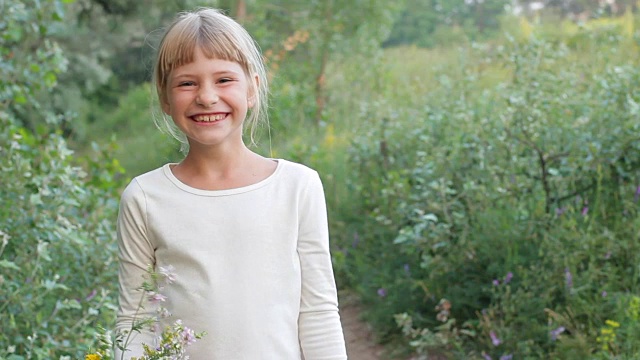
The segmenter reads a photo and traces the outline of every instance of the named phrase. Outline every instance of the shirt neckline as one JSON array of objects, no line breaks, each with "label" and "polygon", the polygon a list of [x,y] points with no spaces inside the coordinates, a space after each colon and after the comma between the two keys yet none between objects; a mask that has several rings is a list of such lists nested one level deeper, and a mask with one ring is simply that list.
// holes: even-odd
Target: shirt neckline
[{"label": "shirt neckline", "polygon": [[263,187],[273,181],[278,175],[280,173],[284,163],[283,159],[270,159],[278,162],[274,172],[264,179],[256,183],[241,187],[219,190],[207,190],[195,188],[186,184],[178,179],[171,170],[171,165],[177,165],[177,163],[167,163],[162,167],[162,171],[169,181],[182,190],[196,195],[207,196],[226,196],[239,194],[255,190]]}]

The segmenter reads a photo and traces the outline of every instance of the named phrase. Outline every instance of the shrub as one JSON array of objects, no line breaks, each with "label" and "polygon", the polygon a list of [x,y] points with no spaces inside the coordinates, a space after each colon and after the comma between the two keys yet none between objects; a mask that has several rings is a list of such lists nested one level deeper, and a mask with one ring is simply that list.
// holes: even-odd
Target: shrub
[{"label": "shrub", "polygon": [[61,134],[64,122],[70,119],[53,111],[53,106],[42,99],[57,85],[57,76],[66,70],[66,59],[58,46],[48,38],[49,28],[62,19],[64,7],[60,1],[10,1],[3,5],[2,34],[0,38],[0,54],[3,59],[0,75],[0,154],[3,160],[0,170],[0,267],[2,271],[0,278],[0,359],[49,359],[63,356],[80,357],[94,342],[95,324],[113,321],[115,306],[115,278],[114,223],[117,207],[117,192],[122,183],[120,166],[109,158],[107,149],[82,160],[74,158]]},{"label": "shrub", "polygon": [[[362,195],[355,211],[361,216],[354,225],[358,241],[345,257],[345,268],[371,310],[367,316],[387,339],[398,333],[392,313],[406,314],[395,318],[416,348],[460,358],[515,356],[522,359],[547,357],[572,358],[586,354],[631,355],[635,350],[628,334],[635,334],[635,322],[621,321],[620,314],[629,294],[637,294],[637,246],[634,238],[640,228],[637,213],[640,149],[637,136],[640,94],[634,89],[640,78],[633,59],[637,59],[637,47],[629,48],[626,39],[612,36],[603,48],[601,37],[593,40],[602,51],[581,62],[565,44],[535,39],[514,41],[501,46],[477,46],[460,51],[464,60],[459,68],[442,71],[421,108],[403,107],[402,94],[381,104],[394,113],[358,137],[351,148],[352,187]],[[507,71],[501,82],[487,88],[487,79],[496,67]],[[446,323],[438,319],[442,299],[450,303]],[[614,62],[608,54],[625,49],[629,57]],[[624,324],[612,329],[607,320]],[[621,334],[613,340],[604,334]]]}]

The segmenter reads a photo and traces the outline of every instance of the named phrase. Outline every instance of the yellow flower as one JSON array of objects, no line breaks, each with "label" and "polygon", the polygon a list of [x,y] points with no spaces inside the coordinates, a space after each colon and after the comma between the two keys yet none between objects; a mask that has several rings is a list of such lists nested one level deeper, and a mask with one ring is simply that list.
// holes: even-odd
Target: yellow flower
[{"label": "yellow flower", "polygon": [[336,142],[335,130],[333,124],[329,124],[326,129],[326,131],[324,141],[324,145],[330,149],[333,149],[334,145]]},{"label": "yellow flower", "polygon": [[101,358],[101,356],[97,354],[88,354],[87,356],[86,354],[85,360],[100,360]]},{"label": "yellow flower", "polygon": [[640,313],[640,297],[636,296],[633,296],[630,301],[628,310],[627,311],[630,317],[634,320],[638,320]]},{"label": "yellow flower", "polygon": [[621,326],[620,325],[618,322],[611,320],[606,320],[605,323],[609,326],[613,328],[617,328]]}]

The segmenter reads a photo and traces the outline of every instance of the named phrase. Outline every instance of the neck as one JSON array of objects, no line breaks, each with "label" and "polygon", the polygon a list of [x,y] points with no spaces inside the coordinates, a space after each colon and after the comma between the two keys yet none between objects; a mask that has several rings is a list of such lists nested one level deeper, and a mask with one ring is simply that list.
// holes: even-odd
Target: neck
[{"label": "neck", "polygon": [[204,173],[214,173],[223,174],[238,168],[252,159],[257,155],[249,149],[243,144],[241,146],[214,148],[191,148],[184,160],[180,163],[180,167],[188,168],[195,172]]},{"label": "neck", "polygon": [[186,158],[180,163],[172,167],[173,174],[181,181],[193,187],[208,190],[215,190],[235,188],[250,185],[266,178],[275,171],[276,163],[253,152],[244,146],[223,151],[201,151],[197,149],[191,149]]}]

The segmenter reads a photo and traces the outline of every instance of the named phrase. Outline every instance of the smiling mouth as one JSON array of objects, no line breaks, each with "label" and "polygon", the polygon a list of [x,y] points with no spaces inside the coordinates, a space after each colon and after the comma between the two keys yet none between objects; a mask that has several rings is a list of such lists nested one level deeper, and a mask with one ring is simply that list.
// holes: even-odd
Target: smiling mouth
[{"label": "smiling mouth", "polygon": [[228,114],[224,113],[225,114],[208,114],[198,115],[192,116],[192,119],[197,122],[214,122],[222,120],[226,118]]}]

